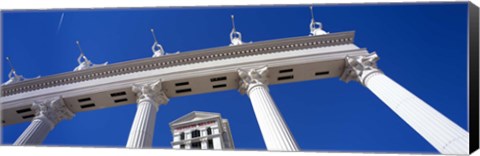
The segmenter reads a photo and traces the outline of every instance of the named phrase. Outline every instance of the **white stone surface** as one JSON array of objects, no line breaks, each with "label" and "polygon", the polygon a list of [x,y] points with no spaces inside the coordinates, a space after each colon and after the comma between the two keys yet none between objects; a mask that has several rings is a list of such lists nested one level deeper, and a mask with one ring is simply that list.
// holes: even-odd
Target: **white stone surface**
[{"label": "white stone surface", "polygon": [[212,139],[214,147],[214,149],[219,150],[219,149],[223,149],[223,145],[222,147],[223,144],[221,138],[222,137],[217,137]]},{"label": "white stone surface", "polygon": [[376,72],[378,73],[372,74],[365,79],[365,86],[371,90],[376,95],[390,108],[414,129],[434,147],[442,154],[468,154],[469,150],[469,133],[453,122],[419,98],[404,88],[382,73]]},{"label": "white stone surface", "polygon": [[469,150],[469,133],[453,122],[422,100],[407,90],[385,75],[376,67],[376,61],[378,60],[378,56],[374,53],[368,55],[362,56],[347,57],[345,62],[347,62],[345,71],[341,78],[343,80],[347,82],[351,80],[355,80],[360,82],[369,89],[400,117],[442,154],[468,154]]},{"label": "white stone surface", "polygon": [[156,116],[158,110],[159,104],[164,104],[168,102],[168,99],[163,92],[161,85],[161,80],[152,83],[142,84],[135,84],[132,88],[133,91],[136,92],[138,97],[137,102],[138,103],[137,110],[132,126],[126,147],[129,148],[144,148],[152,146],[153,138]]},{"label": "white stone surface", "polygon": [[13,145],[37,145],[41,144],[51,130],[54,128],[57,123],[63,119],[71,119],[74,115],[67,106],[63,103],[63,99],[59,97],[48,100],[42,101],[38,101],[34,102],[31,109],[35,112],[35,116],[31,123],[27,128],[21,135],[14,143]]},{"label": "white stone surface", "polygon": [[267,80],[266,76],[268,71],[268,67],[264,67],[257,69],[239,70],[239,74],[242,79],[240,82],[241,83],[240,92],[244,92],[247,93],[251,101],[254,111],[256,117],[266,146],[269,151],[299,151],[298,145],[292,135],[276,105],[269,93],[266,80]]},{"label": "white stone surface", "polygon": [[49,119],[44,118],[35,118],[27,128],[16,141],[15,141],[13,145],[38,145],[42,143],[45,138],[46,138],[51,129],[51,127],[49,123],[47,123],[51,121],[44,121]]},{"label": "white stone surface", "polygon": [[205,138],[202,138],[201,141],[201,149],[203,150],[208,149],[208,145],[207,140],[209,139]]}]

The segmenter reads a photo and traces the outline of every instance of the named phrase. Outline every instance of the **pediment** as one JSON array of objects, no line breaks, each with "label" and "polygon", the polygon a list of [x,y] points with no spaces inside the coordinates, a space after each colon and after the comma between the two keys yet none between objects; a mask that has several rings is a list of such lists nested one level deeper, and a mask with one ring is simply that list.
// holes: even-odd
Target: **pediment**
[{"label": "pediment", "polygon": [[220,115],[219,113],[205,112],[197,111],[193,111],[171,122],[170,121],[170,126],[180,125],[181,124],[185,123],[198,121],[208,119],[216,118],[220,117]]}]

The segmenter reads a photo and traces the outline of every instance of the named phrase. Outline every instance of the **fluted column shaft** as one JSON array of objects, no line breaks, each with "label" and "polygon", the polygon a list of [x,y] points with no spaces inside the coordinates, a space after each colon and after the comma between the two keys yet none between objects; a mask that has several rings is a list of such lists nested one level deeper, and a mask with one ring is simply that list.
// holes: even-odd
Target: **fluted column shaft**
[{"label": "fluted column shaft", "polygon": [[348,80],[348,74],[352,74],[358,77],[356,80],[360,82],[369,89],[409,125],[442,154],[468,154],[469,150],[469,133],[453,122],[422,100],[385,75],[379,70],[376,68],[375,63],[378,59],[375,53],[367,56],[362,56],[347,58],[348,72],[342,76],[342,80]]},{"label": "fluted column shaft", "polygon": [[156,114],[158,110],[159,104],[164,104],[168,102],[168,99],[164,93],[161,88],[161,81],[156,81],[156,82],[145,84],[137,84],[132,87],[133,91],[136,92],[138,97],[137,102],[138,103],[137,110],[132,126],[127,143],[126,147],[131,148],[144,148],[152,146],[154,130],[156,118]]},{"label": "fluted column shaft", "polygon": [[365,86],[368,88],[390,108],[414,129],[442,154],[464,154],[468,153],[468,143],[469,135],[466,131],[430,106],[426,103],[382,73],[375,73],[368,76],[365,82]]},{"label": "fluted column shaft", "polygon": [[42,143],[44,139],[45,139],[52,128],[48,122],[50,121],[44,121],[49,119],[39,118],[35,118],[27,128],[21,135],[14,143],[13,145],[38,145]]},{"label": "fluted column shaft", "polygon": [[252,69],[248,71],[243,70],[239,70],[239,74],[242,79],[241,84],[240,91],[243,93],[247,93],[251,101],[262,135],[265,143],[268,150],[273,151],[299,151],[298,146],[282,116],[269,93],[267,85],[267,79],[266,75],[267,69],[266,67],[258,69]]},{"label": "fluted column shaft", "polygon": [[59,98],[54,98],[54,99],[42,101],[37,101],[32,105],[32,109],[36,114],[30,125],[27,128],[21,135],[14,143],[13,145],[38,145],[42,143],[49,133],[55,126],[57,123],[63,119],[69,119],[75,115],[63,104],[63,99]]},{"label": "fluted column shaft", "polygon": [[132,126],[128,140],[127,145],[127,147],[132,148],[138,148],[151,147],[152,143],[155,123],[156,120],[157,104],[152,101],[143,101],[138,103],[137,110]]}]

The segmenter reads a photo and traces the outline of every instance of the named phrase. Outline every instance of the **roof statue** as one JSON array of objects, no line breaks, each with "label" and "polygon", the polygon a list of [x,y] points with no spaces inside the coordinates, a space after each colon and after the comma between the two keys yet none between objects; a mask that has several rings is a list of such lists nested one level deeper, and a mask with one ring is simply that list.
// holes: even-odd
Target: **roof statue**
[{"label": "roof statue", "polygon": [[[89,60],[88,59],[84,54],[83,50],[81,49],[80,42],[78,41],[76,41],[76,43],[80,51],[80,55],[77,59],[77,62],[80,64],[73,70],[76,71],[92,68],[100,66],[103,66],[108,64],[108,62],[106,62],[102,64],[94,64]],[[82,60],[83,58],[83,62]]]},{"label": "roof statue", "polygon": [[320,22],[316,22],[314,16],[313,10],[313,6],[310,6],[311,17],[310,30],[310,35],[308,36],[312,36],[328,34],[328,32],[326,32],[323,30],[322,29],[322,24]]},{"label": "roof statue", "polygon": [[10,61],[9,57],[6,57],[6,59],[9,64],[11,68],[11,69],[8,75],[9,76],[9,80],[6,82],[2,84],[5,85],[6,85],[18,82],[25,80],[25,78],[21,75],[17,75],[17,74],[15,70]]},{"label": "roof statue", "polygon": [[234,15],[231,15],[232,25],[232,30],[230,34],[230,38],[231,42],[230,46],[240,45],[243,44],[242,39],[241,33],[237,31],[236,30],[234,20]]},{"label": "roof statue", "polygon": [[[160,44],[159,43],[154,32],[154,29],[151,29],[151,32],[154,39],[154,44],[152,46],[152,52],[155,53],[151,56],[154,57],[159,57],[165,55],[170,55],[170,53],[166,53],[164,50],[162,45]],[[172,54],[177,54],[181,52],[178,51]]]},{"label": "roof statue", "polygon": [[154,29],[151,29],[151,32],[154,39],[154,44],[152,46],[152,52],[154,53],[152,57],[157,57],[165,55],[164,49],[163,49],[162,45],[159,44],[155,34],[154,31]]}]

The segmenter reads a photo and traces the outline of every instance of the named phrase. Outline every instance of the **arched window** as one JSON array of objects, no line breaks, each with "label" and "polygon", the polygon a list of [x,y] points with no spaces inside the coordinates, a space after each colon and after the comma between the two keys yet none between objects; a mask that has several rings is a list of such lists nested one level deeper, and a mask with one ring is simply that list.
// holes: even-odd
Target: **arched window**
[{"label": "arched window", "polygon": [[186,133],[182,132],[180,134],[180,140],[184,140],[185,138],[185,134]]},{"label": "arched window", "polygon": [[211,135],[212,134],[212,130],[209,126],[207,129],[207,135]]}]

